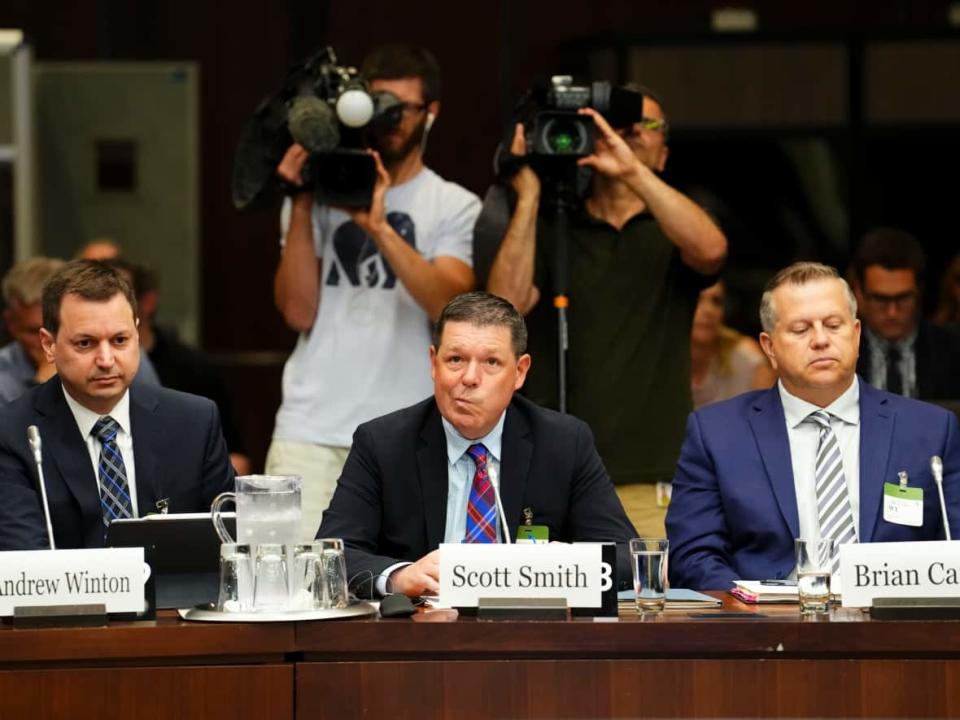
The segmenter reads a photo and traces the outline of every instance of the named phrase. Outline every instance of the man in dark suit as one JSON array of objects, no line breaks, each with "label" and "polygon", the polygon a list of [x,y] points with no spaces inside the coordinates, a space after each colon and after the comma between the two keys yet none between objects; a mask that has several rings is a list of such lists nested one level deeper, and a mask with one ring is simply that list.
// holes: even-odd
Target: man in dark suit
[{"label": "man in dark suit", "polygon": [[[325,512],[318,536],[344,538],[351,584],[366,596],[398,591],[412,596],[439,592],[438,545],[442,542],[498,542],[506,532],[515,537],[520,524],[547,526],[550,541],[613,541],[618,543],[618,577],[628,582],[631,574],[624,543],[635,534],[595,449],[590,429],[580,420],[539,407],[513,394],[522,386],[530,366],[523,318],[509,302],[487,293],[475,292],[456,297],[444,308],[437,323],[430,352],[434,397],[359,426],[329,509]],[[498,481],[507,528],[502,528],[491,482]]]},{"label": "man in dark suit", "polygon": [[[860,331],[853,294],[834,269],[813,263],[797,263],[772,278],[761,302],[761,344],[781,380],[770,390],[752,392],[696,411],[688,419],[687,434],[676,473],[666,525],[670,544],[670,575],[672,584],[704,590],[728,590],[736,579],[786,578],[795,570],[794,538],[831,537],[837,543],[942,539],[944,535],[937,491],[930,469],[931,456],[941,456],[944,469],[944,492],[952,529],[960,529],[960,439],[956,417],[941,408],[874,389],[854,375]],[[906,471],[910,487],[923,489],[921,526],[899,524],[884,512],[884,483],[898,483],[898,472]]]},{"label": "man in dark suit", "polygon": [[229,463],[215,405],[209,400],[156,387],[130,385],[140,363],[135,299],[128,283],[111,268],[100,262],[80,260],[69,263],[49,280],[43,291],[43,327],[40,340],[47,360],[55,364],[58,375],[0,410],[0,550],[49,547],[35,462],[27,440],[27,428],[35,424],[42,439],[43,470],[56,548],[103,547],[107,524],[113,519],[140,516],[155,512],[190,512],[207,510],[216,494],[232,488],[234,472]]},{"label": "man in dark suit", "polygon": [[960,400],[960,332],[935,325],[921,318],[923,277],[926,264],[925,254],[919,242],[910,234],[894,228],[878,228],[865,235],[858,247],[853,260],[853,284],[863,325],[857,370],[861,377],[875,387],[897,394],[924,400]]}]

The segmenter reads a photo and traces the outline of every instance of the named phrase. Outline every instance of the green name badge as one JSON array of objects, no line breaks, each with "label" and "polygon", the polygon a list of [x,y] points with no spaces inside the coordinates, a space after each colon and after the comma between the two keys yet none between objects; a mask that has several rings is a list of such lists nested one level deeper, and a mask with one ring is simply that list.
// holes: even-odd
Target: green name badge
[{"label": "green name badge", "polygon": [[919,487],[912,487],[884,482],[884,493],[883,516],[885,521],[896,524],[917,527],[921,527],[923,523],[923,489]]},{"label": "green name badge", "polygon": [[549,543],[549,531],[547,526],[533,525],[522,525],[518,527],[516,542],[521,543]]}]

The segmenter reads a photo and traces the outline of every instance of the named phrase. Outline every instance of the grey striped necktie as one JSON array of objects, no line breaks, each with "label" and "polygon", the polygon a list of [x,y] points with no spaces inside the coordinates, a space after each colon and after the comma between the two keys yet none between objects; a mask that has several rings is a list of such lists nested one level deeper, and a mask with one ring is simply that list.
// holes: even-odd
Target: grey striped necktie
[{"label": "grey striped necktie", "polygon": [[95,424],[91,432],[101,442],[101,447],[98,466],[98,477],[102,512],[104,525],[108,525],[114,518],[129,518],[133,516],[132,504],[125,466],[116,438],[120,426],[111,416],[102,416]]},{"label": "grey striped necktie", "polygon": [[811,413],[804,421],[816,424],[819,429],[819,441],[817,450],[815,470],[815,484],[820,531],[821,537],[834,539],[834,554],[832,560],[832,572],[837,573],[839,569],[839,546],[844,543],[856,541],[855,527],[839,444],[831,426],[831,415],[824,410],[818,410]]}]

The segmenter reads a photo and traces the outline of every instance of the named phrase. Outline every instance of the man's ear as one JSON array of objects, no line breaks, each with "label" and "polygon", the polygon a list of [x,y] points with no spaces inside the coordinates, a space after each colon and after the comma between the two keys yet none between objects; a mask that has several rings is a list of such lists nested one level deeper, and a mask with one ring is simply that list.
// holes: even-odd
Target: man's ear
[{"label": "man's ear", "polygon": [[761,332],[759,339],[762,350],[769,360],[774,370],[778,369],[777,361],[775,355],[772,339],[769,334],[765,332]]},{"label": "man's ear", "polygon": [[431,374],[431,378],[436,381],[436,369],[437,351],[435,346],[431,345],[429,349],[429,358]]},{"label": "man's ear", "polygon": [[530,354],[525,353],[518,359],[517,366],[517,375],[514,389],[519,390],[523,385],[532,361]]},{"label": "man's ear", "polygon": [[56,341],[54,336],[45,328],[41,328],[39,332],[41,345],[45,358],[48,363],[54,363],[54,354]]}]

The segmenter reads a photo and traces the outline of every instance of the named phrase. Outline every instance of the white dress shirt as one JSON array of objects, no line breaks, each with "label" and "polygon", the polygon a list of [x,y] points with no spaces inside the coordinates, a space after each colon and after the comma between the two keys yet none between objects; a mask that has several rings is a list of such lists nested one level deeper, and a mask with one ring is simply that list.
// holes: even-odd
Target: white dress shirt
[{"label": "white dress shirt", "polygon": [[[124,462],[132,505],[133,517],[139,517],[136,488],[135,467],[129,408],[129,390],[127,390],[108,415],[118,423],[119,427],[116,437],[116,441]],[[99,481],[98,472],[99,458],[102,444],[91,432],[97,421],[103,416],[86,408],[79,403],[63,388],[64,396],[76,422],[81,435],[84,439],[97,483],[97,491],[99,496]]]},{"label": "white dress shirt", "polygon": [[[777,383],[785,415],[797,503],[800,537],[811,539],[821,538],[815,484],[816,457],[819,441],[819,426],[804,421],[811,413],[822,408],[790,394],[784,387],[781,380]],[[856,536],[860,536],[859,495],[859,467],[860,427],[859,382],[855,376],[851,386],[832,403],[823,409],[831,415],[831,425],[840,449]]]}]

